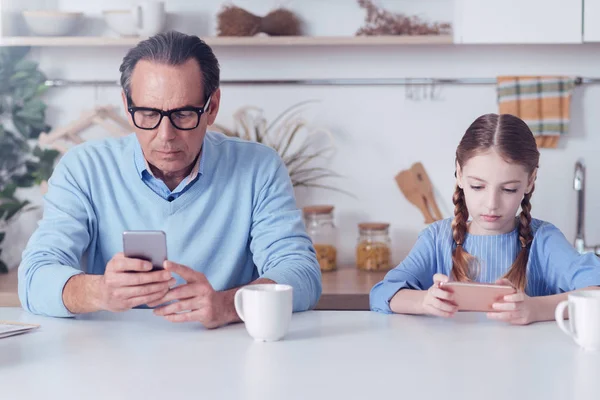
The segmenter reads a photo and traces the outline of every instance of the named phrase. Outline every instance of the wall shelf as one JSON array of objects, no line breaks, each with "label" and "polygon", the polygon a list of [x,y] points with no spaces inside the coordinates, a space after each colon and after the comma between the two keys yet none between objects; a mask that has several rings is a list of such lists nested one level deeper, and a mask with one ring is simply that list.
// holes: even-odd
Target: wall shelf
[{"label": "wall shelf", "polygon": [[[446,35],[437,35],[435,36],[369,36],[325,37],[298,36],[278,37],[259,36],[251,37],[208,37],[203,38],[210,46],[347,46],[380,45],[430,45],[453,44],[452,36]],[[134,45],[144,38],[136,37],[99,37],[83,36],[45,37],[6,37],[0,38],[0,46],[62,47],[86,47],[90,46],[97,47],[129,47]]]}]

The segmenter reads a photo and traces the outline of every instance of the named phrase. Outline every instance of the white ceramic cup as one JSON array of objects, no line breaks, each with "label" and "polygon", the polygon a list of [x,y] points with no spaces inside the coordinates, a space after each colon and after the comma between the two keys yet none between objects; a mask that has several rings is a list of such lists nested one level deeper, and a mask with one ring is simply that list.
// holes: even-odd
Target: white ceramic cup
[{"label": "white ceramic cup", "polygon": [[235,295],[234,302],[235,308],[238,315],[245,323],[246,329],[251,337],[258,341],[276,341],[282,339],[288,331],[293,309],[293,289],[291,286],[282,284],[256,284],[246,286],[237,291]]},{"label": "white ceramic cup", "polygon": [[163,30],[166,18],[164,1],[146,1],[143,1],[137,4],[134,11],[137,20],[138,32],[141,36],[152,36],[159,33]]},{"label": "white ceramic cup", "polygon": [[103,11],[104,18],[108,26],[114,31],[122,36],[152,36],[163,31],[166,18],[165,7],[164,2],[147,0],[135,4],[131,10],[107,10]]},{"label": "white ceramic cup", "polygon": [[[555,312],[555,318],[561,330],[573,338],[576,343],[584,349],[589,351],[600,350],[600,290],[591,290],[589,291],[579,291],[568,294],[568,300],[563,301],[557,305]],[[568,307],[569,323],[568,327],[563,317],[566,306]]]}]

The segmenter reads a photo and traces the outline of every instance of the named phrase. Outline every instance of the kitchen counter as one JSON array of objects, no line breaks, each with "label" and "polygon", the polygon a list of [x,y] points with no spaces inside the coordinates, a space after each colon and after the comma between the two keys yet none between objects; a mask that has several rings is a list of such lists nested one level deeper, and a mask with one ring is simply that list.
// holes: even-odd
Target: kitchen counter
[{"label": "kitchen counter", "polygon": [[369,310],[369,293],[371,289],[375,284],[383,279],[387,271],[363,271],[358,269],[353,265],[341,265],[338,270],[327,272],[322,272],[322,284],[323,288],[322,295],[316,309],[321,310]]},{"label": "kitchen counter", "polygon": [[[345,265],[335,271],[325,272],[322,273],[322,280],[323,290],[321,298],[316,308],[320,310],[369,310],[369,292],[372,287],[383,278],[387,271],[368,272],[358,270],[355,266]],[[7,275],[0,275],[0,307],[19,307],[20,303],[18,299],[17,288],[17,269],[12,269]]]}]

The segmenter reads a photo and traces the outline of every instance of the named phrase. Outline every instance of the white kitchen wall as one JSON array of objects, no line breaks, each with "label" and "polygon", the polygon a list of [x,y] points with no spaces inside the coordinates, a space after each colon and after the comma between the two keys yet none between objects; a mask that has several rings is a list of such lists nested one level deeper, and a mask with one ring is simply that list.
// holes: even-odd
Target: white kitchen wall
[{"label": "white kitchen wall", "polygon": [[[394,263],[401,261],[425,226],[420,212],[403,197],[394,180],[395,174],[419,160],[423,163],[436,189],[439,204],[445,216],[451,216],[455,148],[468,125],[481,114],[497,111],[495,86],[438,86],[439,98],[432,100],[409,101],[405,87],[320,87],[300,86],[244,87],[224,86],[219,123],[230,126],[232,112],[245,105],[261,106],[271,118],[296,102],[308,99],[321,100],[309,112],[310,122],[333,131],[337,149],[328,166],[345,177],[327,182],[353,193],[356,198],[324,190],[297,190],[298,205],[335,204],[335,219],[340,231],[340,258],[342,263],[353,263],[358,223],[365,221],[386,221],[391,223]],[[222,79],[451,77],[490,78],[505,74],[558,74],[600,77],[600,44],[527,46],[510,45],[323,47],[215,48],[222,67]],[[573,168],[577,158],[583,158],[587,166],[586,240],[594,244],[600,243],[600,128],[600,84],[575,88],[572,104],[571,134],[561,140],[559,149],[543,149],[532,209],[532,216],[555,223],[571,242],[575,234],[576,193],[573,189]],[[119,64],[127,48],[40,48],[31,52],[49,77],[72,79],[117,79]],[[352,35],[362,24],[364,13],[352,0],[283,2],[248,0],[234,3],[262,15],[274,5],[283,4],[296,11],[306,20],[306,32],[313,35]],[[95,105],[121,102],[118,88],[63,88],[51,90],[47,97],[49,123],[54,126],[68,123],[82,111]],[[192,34],[213,35],[218,1],[168,1],[169,26]],[[451,0],[419,1],[379,1],[390,9],[421,13],[425,17],[449,20],[452,15]],[[129,7],[122,1],[90,1],[60,0],[61,10],[80,10],[98,18],[89,28],[103,32],[100,10]],[[15,234],[7,239],[11,260],[18,264],[18,256],[35,224],[33,215],[22,221]],[[29,190],[29,194],[39,202],[38,192]]]}]

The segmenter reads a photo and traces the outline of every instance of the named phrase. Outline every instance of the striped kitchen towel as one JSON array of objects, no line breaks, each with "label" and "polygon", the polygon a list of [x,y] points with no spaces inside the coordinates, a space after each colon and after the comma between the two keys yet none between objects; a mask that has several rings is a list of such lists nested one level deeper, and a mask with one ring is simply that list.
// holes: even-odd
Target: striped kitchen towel
[{"label": "striped kitchen towel", "polygon": [[500,114],[513,114],[526,122],[535,136],[538,148],[557,148],[559,136],[568,133],[570,117],[570,100],[572,90],[576,83],[576,78],[560,76],[499,76],[497,80],[497,91]]}]

